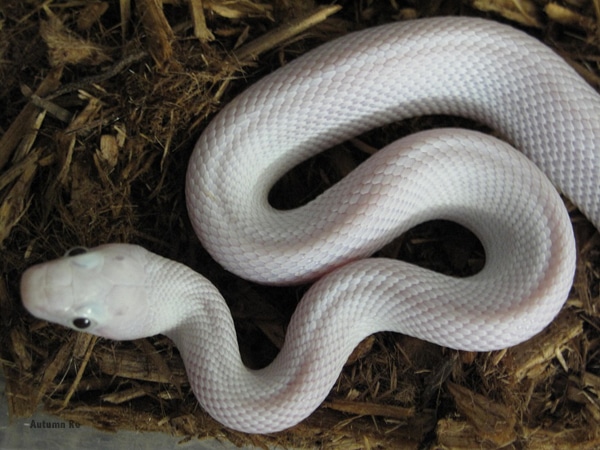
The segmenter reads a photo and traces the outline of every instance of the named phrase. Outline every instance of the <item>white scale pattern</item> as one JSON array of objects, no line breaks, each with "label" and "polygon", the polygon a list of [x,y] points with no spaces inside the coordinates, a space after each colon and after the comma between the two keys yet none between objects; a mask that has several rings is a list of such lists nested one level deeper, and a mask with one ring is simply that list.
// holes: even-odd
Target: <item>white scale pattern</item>
[{"label": "white scale pattern", "polygon": [[[263,433],[289,428],[310,414],[326,398],[351,350],[367,335],[384,330],[405,333],[453,348],[480,351],[510,347],[538,333],[555,317],[569,293],[575,266],[575,246],[569,218],[557,192],[530,160],[499,140],[471,131],[448,129],[419,133],[387,146],[332,188],[307,205],[292,211],[275,211],[267,202],[267,193],[275,181],[296,164],[325,149],[372,128],[403,118],[426,114],[451,114],[469,117],[492,126],[541,168],[555,185],[581,209],[597,228],[600,224],[600,97],[559,57],[536,40],[510,27],[478,19],[453,17],[392,24],[355,33],[322,46],[259,81],[225,107],[204,131],[190,160],[186,189],[190,217],[203,244],[224,267],[247,279],[274,284],[295,283],[320,277],[301,301],[288,328],[285,345],[273,363],[260,371],[247,370],[241,362],[233,322],[224,299],[207,280],[184,266],[131,245],[113,244],[30,268],[21,279],[24,305],[36,316],[75,328],[74,318],[90,318],[89,332],[115,339],[132,339],[160,333],[170,336],[181,351],[194,392],[205,409],[226,426],[246,432]],[[478,235],[486,251],[486,265],[480,273],[465,279],[450,278],[400,261],[363,258],[415,224],[438,217],[460,222]]]}]

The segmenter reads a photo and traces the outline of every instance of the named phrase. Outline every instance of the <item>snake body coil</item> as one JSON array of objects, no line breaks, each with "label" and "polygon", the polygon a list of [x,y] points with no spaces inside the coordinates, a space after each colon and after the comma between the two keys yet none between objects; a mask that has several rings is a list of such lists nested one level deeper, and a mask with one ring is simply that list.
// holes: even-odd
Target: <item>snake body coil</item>
[{"label": "snake body coil", "polygon": [[[556,190],[531,161],[599,227],[600,223],[600,97],[560,57],[531,37],[510,27],[478,19],[453,17],[392,24],[359,32],[325,44],[253,85],[221,111],[202,134],[190,159],[186,187],[189,215],[203,245],[223,267],[247,279],[278,285],[318,279],[302,300],[289,325],[284,346],[272,364],[262,370],[250,371],[241,362],[234,326],[227,305],[212,284],[188,268],[132,245],[112,244],[30,268],[22,278],[23,303],[35,316],[114,339],[131,339],[162,333],[172,338],[180,350],[193,389],[203,407],[222,424],[240,431],[266,433],[290,427],[309,415],[326,397],[352,348],[365,336],[383,330],[405,333],[443,345],[466,350],[496,350],[522,342],[540,331],[555,317],[569,293],[575,265],[575,246],[568,216]],[[316,153],[373,128],[396,120],[426,114],[451,114],[471,118],[491,126],[530,159],[498,140],[472,131],[450,129],[422,132],[390,144],[317,199],[292,211],[275,211],[266,200],[270,188],[285,172]],[[430,219],[447,219],[465,225],[480,238],[487,254],[483,271],[466,279],[452,278],[399,261],[364,258],[412,226]]]}]

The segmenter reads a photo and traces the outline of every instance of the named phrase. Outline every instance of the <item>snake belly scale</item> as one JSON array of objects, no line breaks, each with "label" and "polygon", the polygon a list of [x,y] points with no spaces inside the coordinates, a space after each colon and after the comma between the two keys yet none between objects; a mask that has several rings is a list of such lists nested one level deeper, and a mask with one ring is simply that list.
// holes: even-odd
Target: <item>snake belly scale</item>
[{"label": "snake belly scale", "polygon": [[[574,202],[597,228],[600,224],[600,97],[556,54],[536,40],[510,27],[479,19],[454,17],[418,20],[375,27],[329,42],[260,80],[223,108],[201,135],[189,162],[186,189],[189,215],[203,246],[227,269],[247,279],[276,285],[318,280],[304,296],[290,322],[283,348],[272,364],[258,371],[248,370],[241,361],[233,322],[225,301],[210,282],[191,269],[130,244],[108,244],[27,269],[20,286],[25,307],[37,317],[113,339],[133,339],[161,333],[171,337],[181,352],[193,391],[204,409],[224,425],[244,432],[265,433],[289,428],[309,415],[326,398],[351,350],[367,335],[384,330],[404,333],[457,349],[484,351],[512,346],[538,333],[556,316],[570,291],[575,265],[575,245],[569,218],[555,187]],[[267,194],[277,179],[300,162],[325,149],[375,127],[400,119],[427,114],[449,114],[467,117],[491,126],[522,153],[502,141],[473,131],[446,129],[418,133],[386,146],[340,182],[309,203],[292,211],[277,211],[268,204]],[[468,227],[480,238],[486,253],[486,266],[472,278],[456,279],[396,260],[365,258],[413,225],[432,219],[449,219]]]}]

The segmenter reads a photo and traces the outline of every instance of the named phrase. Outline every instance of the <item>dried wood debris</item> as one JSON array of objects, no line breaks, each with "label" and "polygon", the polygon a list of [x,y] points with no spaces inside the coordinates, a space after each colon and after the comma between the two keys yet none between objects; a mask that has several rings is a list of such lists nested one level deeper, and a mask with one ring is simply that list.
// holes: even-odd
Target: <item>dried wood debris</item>
[{"label": "dried wood debris", "polygon": [[[600,3],[591,0],[553,1],[512,0],[348,2],[308,2],[257,0],[147,0],[129,1],[47,0],[5,1],[0,4],[0,175],[0,244],[2,248],[0,288],[0,355],[11,415],[26,418],[42,403],[52,414],[105,430],[160,431],[190,439],[211,435],[241,444],[336,448],[600,448],[600,235],[576,210],[572,215],[580,253],[575,283],[568,303],[549,329],[531,341],[505,351],[479,354],[451,351],[407,337],[382,333],[365,341],[346,367],[326,402],[310,418],[288,431],[271,436],[248,436],[222,428],[202,411],[192,394],[178,353],[169,340],[160,336],[135,342],[116,343],[76,333],[32,319],[19,304],[18,277],[28,265],[58,256],[71,246],[117,241],[139,243],[201,271],[221,289],[232,308],[245,361],[251,367],[265,366],[281,346],[285,326],[304,287],[279,289],[256,286],[222,271],[200,247],[186,218],[183,191],[185,169],[194,141],[216,111],[255,80],[320,43],[354,30],[385,22],[434,15],[477,15],[507,21],[532,33],[562,54],[594,87],[600,87]],[[281,180],[271,199],[277,206],[295,205],[339,179],[385,139],[425,127],[463,122],[450,118],[415,119],[369,133],[306,163]],[[482,251],[471,234],[452,224],[437,222],[419,227],[381,252],[457,275],[472,273],[482,265]]]}]

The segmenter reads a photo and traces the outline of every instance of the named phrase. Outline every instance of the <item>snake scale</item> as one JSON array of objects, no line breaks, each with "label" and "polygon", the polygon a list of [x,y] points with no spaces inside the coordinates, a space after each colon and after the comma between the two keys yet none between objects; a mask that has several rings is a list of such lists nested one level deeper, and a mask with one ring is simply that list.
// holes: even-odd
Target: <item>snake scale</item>
[{"label": "snake scale", "polygon": [[[22,277],[21,289],[24,306],[37,317],[113,339],[134,339],[161,333],[170,337],[180,350],[193,391],[204,409],[226,426],[246,432],[265,433],[286,429],[304,419],[326,398],[351,350],[367,335],[384,330],[408,334],[456,349],[483,351],[510,347],[538,333],[555,317],[570,292],[575,266],[575,244],[569,218],[557,190],[572,200],[598,229],[600,222],[600,97],[564,60],[534,38],[508,26],[476,18],[447,17],[388,24],[344,36],[315,49],[255,83],[222,109],[203,132],[189,161],[186,188],[189,215],[202,244],[223,267],[251,281],[279,285],[317,280],[300,302],[289,324],[284,345],[276,359],[263,370],[249,370],[241,361],[233,321],[225,301],[210,282],[191,269],[134,245],[114,244],[68,252],[65,257],[29,268]],[[267,200],[268,191],[282,175],[307,158],[366,131],[400,119],[430,114],[447,114],[470,118],[494,128],[509,144],[478,132],[456,129],[429,130],[409,136],[384,147],[336,185],[303,206],[286,212],[274,209]],[[399,261],[367,257],[402,232],[430,219],[448,219],[463,225],[479,236],[487,255],[484,269],[469,278],[453,278]]]}]

